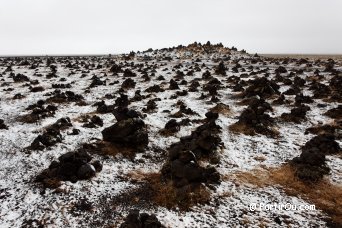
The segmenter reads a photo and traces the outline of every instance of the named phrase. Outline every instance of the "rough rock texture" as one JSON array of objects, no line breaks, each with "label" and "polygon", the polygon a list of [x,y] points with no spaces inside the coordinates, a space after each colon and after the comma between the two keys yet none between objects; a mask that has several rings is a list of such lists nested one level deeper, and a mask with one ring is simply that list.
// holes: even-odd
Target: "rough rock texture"
[{"label": "rough rock texture", "polygon": [[115,109],[114,108],[113,114],[115,117],[117,121],[126,120],[132,118],[143,118],[142,114],[139,112],[132,109],[130,109],[126,107],[119,107]]},{"label": "rough rock texture", "polygon": [[47,99],[47,101],[52,102],[60,103],[65,102],[77,102],[85,100],[83,99],[85,98],[81,95],[73,93],[75,92],[70,91],[62,92],[59,90],[55,90],[52,94],[52,96],[51,97]]},{"label": "rough rock texture", "polygon": [[342,117],[342,105],[337,106],[339,107],[333,108],[331,109],[326,112],[325,115],[335,119],[341,119]]},{"label": "rough rock texture", "polygon": [[221,75],[226,75],[226,67],[225,67],[223,62],[220,62],[216,69],[215,68],[215,73]]},{"label": "rough rock texture", "polygon": [[46,105],[45,102],[46,101],[40,100],[35,104],[31,105],[27,107],[27,110],[31,110],[32,111],[28,114],[21,117],[22,122],[33,123],[46,118],[54,116],[57,110],[57,107],[53,105]]},{"label": "rough rock texture", "polygon": [[96,103],[93,105],[97,107],[97,112],[100,113],[110,113],[114,111],[115,106],[113,105],[108,105],[105,103],[106,102],[102,100],[102,101]]},{"label": "rough rock texture", "polygon": [[144,147],[148,145],[148,133],[144,121],[138,118],[129,118],[131,119],[122,120],[116,123],[110,127],[106,128],[102,131],[103,140],[116,144],[120,144],[131,147]]},{"label": "rough rock texture", "polygon": [[59,130],[53,128],[49,128],[42,134],[37,136],[28,148],[28,149],[33,150],[42,150],[48,147],[54,146],[56,144],[60,142],[62,142],[62,136],[59,131]]},{"label": "rough rock texture", "polygon": [[172,119],[168,121],[165,125],[164,129],[162,130],[162,134],[165,134],[166,135],[178,132],[180,129],[181,124],[175,119]]},{"label": "rough rock texture", "polygon": [[99,173],[102,169],[102,165],[98,160],[91,162],[92,158],[89,154],[81,150],[74,152],[68,152],[62,155],[58,159],[58,161],[54,161],[50,164],[49,168],[45,170],[36,177],[36,181],[43,183],[45,187],[53,188],[58,186],[60,181],[67,181],[76,182],[79,180],[89,179],[95,176],[98,171]]},{"label": "rough rock texture", "polygon": [[140,213],[139,210],[133,210],[129,212],[129,213],[122,224],[121,223],[120,228],[162,228],[164,227],[158,220],[156,216],[152,214],[150,215],[146,213]]},{"label": "rough rock texture", "polygon": [[201,183],[212,184],[216,184],[220,182],[220,175],[214,167],[203,167],[198,164],[196,157],[194,153],[190,151],[183,150],[170,156],[170,160],[166,163],[164,165],[161,171],[164,178],[169,179],[167,180],[172,180],[174,186],[178,188],[190,185],[193,188],[197,186]]},{"label": "rough rock texture", "polygon": [[86,118],[86,120],[87,122],[83,124],[83,127],[90,128],[102,127],[103,125],[103,121],[99,116],[95,115],[89,118]]},{"label": "rough rock texture", "polygon": [[27,149],[32,150],[42,150],[49,147],[53,146],[58,143],[63,141],[62,140],[62,136],[60,132],[62,130],[63,130],[73,126],[69,117],[64,117],[66,118],[61,118],[56,121],[55,123],[50,126],[47,127],[43,133],[43,134],[39,135],[35,138],[31,144]]},{"label": "rough rock texture", "polygon": [[335,137],[332,135],[319,135],[314,137],[306,143],[303,147],[303,151],[305,150],[309,151],[316,150],[320,151],[321,153],[327,155],[340,153],[341,151],[341,149],[339,145],[335,140]]},{"label": "rough rock texture", "polygon": [[290,113],[283,113],[281,116],[282,119],[286,121],[298,123],[303,122],[301,121],[306,120],[306,114],[310,109],[311,108],[305,105],[302,104],[297,107],[293,108]]},{"label": "rough rock texture", "polygon": [[276,132],[272,128],[275,123],[274,119],[268,114],[265,112],[273,110],[270,104],[265,101],[264,99],[255,98],[249,101],[250,105],[242,112],[237,123],[231,125],[230,129],[236,132],[239,132],[247,134],[252,135],[256,133],[262,134],[270,136],[275,136]]},{"label": "rough rock texture", "polygon": [[201,183],[211,184],[212,183],[219,183],[220,179],[220,175],[214,167],[204,167],[200,166],[197,160],[199,158],[212,158],[213,163],[218,163],[217,151],[222,144],[221,140],[218,134],[220,131],[220,127],[216,125],[215,120],[218,116],[213,113],[207,114],[208,122],[200,126],[188,136],[184,137],[178,142],[173,144],[168,150],[169,154],[168,160],[164,165],[161,172],[162,172],[164,178],[172,181],[175,187],[180,188],[186,186],[191,186],[191,188],[195,188]]},{"label": "rough rock texture", "polygon": [[8,127],[4,122],[4,120],[0,119],[0,129],[8,129]]},{"label": "rough rock texture", "polygon": [[218,134],[221,130],[220,126],[215,123],[215,117],[213,118],[208,114],[209,117],[211,117],[209,121],[195,129],[191,134],[191,135],[180,138],[180,141],[171,145],[169,149],[169,154],[170,158],[179,156],[177,154],[184,150],[189,150],[193,152],[197,157],[206,157],[216,155],[217,151],[223,144]]},{"label": "rough rock texture", "polygon": [[271,81],[264,77],[260,78],[258,78],[253,80],[248,83],[252,84],[248,87],[246,89],[244,92],[244,96],[246,97],[250,97],[258,95],[259,96],[262,98],[267,98],[275,94],[280,94],[279,90],[278,92],[279,87],[275,82]]},{"label": "rough rock texture", "polygon": [[305,144],[302,148],[302,152],[300,156],[293,159],[290,164],[295,167],[296,172],[296,176],[300,179],[304,181],[313,182],[318,181],[322,179],[324,175],[329,174],[330,169],[327,165],[325,156],[327,155],[339,153],[342,151],[338,143],[334,140],[334,136],[330,135],[319,135],[314,137]]},{"label": "rough rock texture", "polygon": [[330,170],[328,166],[326,164],[325,154],[318,148],[303,148],[302,151],[301,156],[297,157],[290,161],[290,163],[295,169],[295,175],[300,179],[304,181],[310,182],[314,182],[318,181],[322,179],[324,175],[329,174]]}]

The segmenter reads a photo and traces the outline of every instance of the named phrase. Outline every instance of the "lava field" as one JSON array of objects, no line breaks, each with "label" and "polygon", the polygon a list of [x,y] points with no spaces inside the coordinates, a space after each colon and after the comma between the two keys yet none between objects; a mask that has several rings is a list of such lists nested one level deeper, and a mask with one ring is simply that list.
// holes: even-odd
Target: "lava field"
[{"label": "lava field", "polygon": [[[19,57],[0,58],[0,227],[171,227],[342,227],[342,59],[322,59],[274,57],[261,56],[210,42],[203,44],[196,42],[190,45],[105,56]],[[250,204],[274,204],[315,205],[315,210],[250,210]]]}]

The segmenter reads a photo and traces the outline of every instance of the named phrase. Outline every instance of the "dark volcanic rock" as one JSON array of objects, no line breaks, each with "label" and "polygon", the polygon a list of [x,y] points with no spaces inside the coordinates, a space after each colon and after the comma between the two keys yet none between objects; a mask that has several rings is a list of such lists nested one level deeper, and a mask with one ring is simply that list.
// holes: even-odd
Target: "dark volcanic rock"
[{"label": "dark volcanic rock", "polygon": [[54,181],[66,181],[77,182],[78,180],[82,180],[89,179],[95,176],[96,172],[100,172],[102,169],[102,164],[98,161],[93,161],[91,164],[92,157],[87,153],[81,149],[75,152],[68,152],[62,155],[57,159],[60,161],[54,161],[50,164],[49,168],[45,170],[36,177],[36,181],[43,183],[45,187],[54,188],[59,186],[50,182]]},{"label": "dark volcanic rock", "polygon": [[114,63],[110,69],[110,72],[114,73],[112,74],[117,74],[122,72],[122,68],[118,65]]},{"label": "dark volcanic rock", "polygon": [[215,68],[215,73],[219,75],[226,75],[226,67],[225,67],[223,62],[220,62],[216,69]]},{"label": "dark volcanic rock", "polygon": [[88,179],[96,175],[96,170],[94,166],[90,164],[85,164],[80,167],[79,168],[77,172],[77,177],[80,179]]},{"label": "dark volcanic rock", "polygon": [[133,79],[129,78],[128,78],[124,80],[121,86],[121,88],[126,89],[130,89],[135,87],[136,83]]},{"label": "dark volcanic rock", "polygon": [[331,109],[326,112],[325,115],[335,119],[341,119],[342,117],[342,105],[337,106],[339,107],[333,108]]},{"label": "dark volcanic rock", "polygon": [[97,106],[97,112],[100,113],[110,113],[114,111],[115,107],[114,105],[108,105],[105,103],[106,102],[102,100],[102,101],[95,103],[94,106]]},{"label": "dark volcanic rock", "polygon": [[52,88],[56,89],[60,89],[71,88],[71,85],[69,84],[52,84]]},{"label": "dark volcanic rock", "polygon": [[74,92],[70,91],[62,92],[59,90],[55,90],[52,94],[52,96],[51,97],[47,99],[47,101],[59,103],[66,102],[77,102],[85,100],[83,99],[85,98],[81,95],[75,94]]},{"label": "dark volcanic rock", "polygon": [[20,93],[18,93],[14,95],[13,99],[21,99],[25,97],[25,96]]},{"label": "dark volcanic rock", "polygon": [[297,76],[293,79],[295,80],[292,82],[296,85],[301,87],[305,85],[306,81],[303,79]]},{"label": "dark volcanic rock", "polygon": [[298,86],[294,85],[292,86],[282,94],[286,95],[295,95],[301,93],[301,90]]},{"label": "dark volcanic rock", "polygon": [[179,142],[175,143],[170,146],[169,151],[170,157],[176,156],[180,152],[184,150],[189,150],[193,152],[198,158],[205,157],[217,156],[217,150],[224,145],[223,144],[218,134],[222,128],[215,123],[215,119],[209,119],[209,121],[198,127],[188,136],[181,138]]},{"label": "dark volcanic rock", "polygon": [[213,78],[210,79],[209,82],[208,82],[203,86],[203,90],[209,92],[209,94],[213,96],[218,95],[218,90],[221,89],[221,84],[222,84],[218,79],[213,77]]},{"label": "dark volcanic rock", "polygon": [[64,117],[66,118],[61,118],[57,120],[54,124],[53,124],[48,128],[52,128],[58,130],[63,130],[73,126],[69,117]]},{"label": "dark volcanic rock", "polygon": [[173,185],[178,188],[189,186],[191,190],[197,188],[200,183],[211,184],[216,184],[220,182],[220,175],[214,167],[203,167],[197,162],[197,158],[210,158],[212,163],[219,163],[218,152],[219,147],[224,147],[218,134],[221,129],[215,122],[215,118],[208,118],[206,123],[200,126],[188,136],[180,138],[180,141],[171,145],[168,151],[169,155],[169,159],[164,165],[161,171],[164,178],[168,180],[172,180]]},{"label": "dark volcanic rock", "polygon": [[59,130],[52,128],[48,128],[44,133],[40,135],[36,138],[34,140],[28,148],[28,149],[33,150],[42,150],[49,147],[53,146],[58,143],[61,142],[62,142],[62,136],[59,131]]},{"label": "dark volcanic rock", "polygon": [[281,94],[281,95],[271,103],[274,105],[280,105],[290,102],[286,100],[284,94]]},{"label": "dark volcanic rock", "polygon": [[303,147],[302,149],[308,151],[317,150],[321,153],[327,155],[340,153],[341,151],[341,149],[339,145],[335,140],[334,136],[332,135],[319,135],[317,136],[316,136],[307,142],[306,143]]},{"label": "dark volcanic rock", "polygon": [[230,127],[232,131],[240,132],[251,135],[253,135],[256,133],[267,135],[272,137],[276,135],[276,132],[270,127],[273,127],[275,122],[273,118],[265,112],[269,111],[273,111],[272,106],[264,100],[257,97],[250,100],[250,104],[241,114],[238,122],[234,124]]},{"label": "dark volcanic rock", "polygon": [[118,97],[115,101],[115,105],[121,107],[127,107],[129,104],[130,103],[127,95],[126,94],[122,94],[121,92],[120,97]]},{"label": "dark volcanic rock", "polygon": [[146,108],[143,108],[142,111],[146,113],[146,112],[151,113],[157,111],[157,109],[158,107],[156,102],[155,99],[151,99],[153,100],[149,100],[146,105]]},{"label": "dark volcanic rock", "polygon": [[28,77],[22,74],[18,74],[14,76],[13,77],[13,81],[16,82],[26,82],[30,81]]},{"label": "dark volcanic rock", "polygon": [[315,137],[306,143],[302,148],[302,152],[300,156],[293,159],[290,163],[295,169],[295,175],[300,179],[307,182],[314,182],[318,181],[322,179],[324,175],[329,174],[330,170],[328,166],[326,165],[326,161],[325,154],[334,153],[341,149],[339,147],[331,136],[320,135]]},{"label": "dark volcanic rock", "polygon": [[163,90],[159,85],[154,85],[150,87],[145,90],[145,92],[153,93],[164,92],[164,88]]},{"label": "dark volcanic rock", "polygon": [[202,74],[202,78],[205,79],[210,79],[211,78],[211,74],[208,70],[206,71]]},{"label": "dark volcanic rock", "polygon": [[113,111],[113,115],[114,115],[117,121],[126,120],[132,118],[142,118],[142,114],[139,112],[132,109],[128,109],[127,107],[118,107]]},{"label": "dark volcanic rock", "polygon": [[125,77],[136,77],[137,76],[136,73],[135,73],[129,69],[125,69],[123,75]]},{"label": "dark volcanic rock", "polygon": [[314,82],[309,88],[311,91],[312,89],[314,94],[313,98],[318,99],[327,98],[331,93],[331,88],[328,86],[324,84],[318,82]]},{"label": "dark volcanic rock", "polygon": [[105,81],[101,81],[99,77],[95,76],[93,76],[92,79],[92,81],[90,85],[89,84],[89,88],[91,88],[102,85],[106,85],[106,81],[104,80]]},{"label": "dark volcanic rock", "polygon": [[169,133],[171,134],[179,131],[180,129],[180,123],[176,122],[178,121],[174,119],[172,119],[168,121],[165,125],[163,133]]},{"label": "dark volcanic rock", "polygon": [[335,137],[337,139],[341,139],[342,137],[342,121],[339,121],[335,124],[329,124],[314,126],[306,129],[305,134],[312,133],[310,134],[323,135],[331,135]]},{"label": "dark volcanic rock", "polygon": [[163,176],[167,179],[172,180],[175,187],[179,188],[183,187],[187,185],[192,185],[196,186],[200,183],[216,184],[220,182],[220,175],[214,167],[203,167],[198,164],[195,154],[190,151],[179,151],[176,156],[174,154],[169,160],[163,167],[161,172]]},{"label": "dark volcanic rock", "polygon": [[304,120],[306,120],[306,114],[310,109],[311,108],[305,105],[301,104],[301,105],[292,109],[290,113],[283,113],[281,116],[282,119],[286,121],[292,122],[299,123]]},{"label": "dark volcanic rock", "polygon": [[298,104],[307,103],[312,103],[314,102],[312,98],[309,96],[305,96],[302,94],[298,94],[298,96],[297,94],[295,98],[295,102],[298,106]]},{"label": "dark volcanic rock", "polygon": [[244,96],[247,97],[251,97],[257,95],[261,97],[262,98],[267,98],[275,94],[279,94],[281,93],[277,90],[280,88],[275,82],[271,81],[264,77],[260,78],[258,78],[253,80],[248,83],[252,84],[248,87],[246,89],[244,92]]},{"label": "dark volcanic rock", "polygon": [[83,127],[90,128],[102,127],[103,125],[103,121],[99,116],[95,115],[93,116],[89,119],[87,123],[83,124]]},{"label": "dark volcanic rock", "polygon": [[44,87],[40,86],[36,86],[38,87],[31,87],[30,91],[33,92],[41,92],[45,90]]},{"label": "dark volcanic rock", "polygon": [[129,213],[122,224],[121,223],[120,228],[162,228],[166,227],[164,226],[160,223],[155,215],[150,215],[146,213],[139,213],[139,210],[133,210],[129,212]]},{"label": "dark volcanic rock", "polygon": [[146,129],[145,123],[141,119],[137,118],[129,118],[131,119],[122,120],[107,128],[102,131],[103,140],[116,144],[120,144],[131,147],[144,147],[148,145],[148,133]]},{"label": "dark volcanic rock", "polygon": [[0,129],[7,129],[9,128],[5,125],[4,120],[0,119]]},{"label": "dark volcanic rock", "polygon": [[68,133],[68,135],[79,135],[80,131],[79,129],[73,129],[72,132]]},{"label": "dark volcanic rock", "polygon": [[287,71],[285,67],[281,66],[279,66],[276,70],[275,68],[275,73],[287,73]]},{"label": "dark volcanic rock", "polygon": [[172,79],[171,78],[170,83],[169,89],[171,90],[175,90],[179,89],[179,87],[176,81]]},{"label": "dark volcanic rock", "polygon": [[135,94],[133,98],[132,97],[132,101],[141,101],[141,100],[146,98],[146,96],[141,95],[141,91],[140,90],[136,90],[138,91],[135,91]]},{"label": "dark volcanic rock", "polygon": [[194,80],[193,80],[190,85],[189,88],[189,92],[197,92],[198,91],[198,87],[200,87],[201,86],[199,82]]},{"label": "dark volcanic rock", "polygon": [[181,105],[180,103],[180,106],[179,111],[178,111],[175,113],[170,115],[170,117],[175,118],[179,118],[183,117],[183,114],[189,115],[193,115],[196,114],[192,109],[187,107],[186,105],[182,103]]}]

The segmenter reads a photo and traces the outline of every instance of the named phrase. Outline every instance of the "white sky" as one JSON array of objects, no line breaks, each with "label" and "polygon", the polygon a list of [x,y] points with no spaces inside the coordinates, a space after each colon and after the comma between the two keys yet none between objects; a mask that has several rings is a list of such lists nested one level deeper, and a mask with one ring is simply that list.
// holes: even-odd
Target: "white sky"
[{"label": "white sky", "polygon": [[235,46],[239,49],[245,49],[251,53],[291,53],[342,54],[342,0],[191,0],[68,0],[0,0],[0,55],[69,54],[99,54],[118,53],[141,50],[149,48],[160,48],[195,42],[205,42],[209,40],[213,43],[220,42],[229,47]]}]

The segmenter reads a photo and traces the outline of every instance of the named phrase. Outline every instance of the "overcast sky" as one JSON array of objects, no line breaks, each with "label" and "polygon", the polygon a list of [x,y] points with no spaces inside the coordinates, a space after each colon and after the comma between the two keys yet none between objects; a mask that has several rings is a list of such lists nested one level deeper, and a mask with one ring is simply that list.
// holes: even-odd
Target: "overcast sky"
[{"label": "overcast sky", "polygon": [[0,55],[93,54],[101,54],[118,53],[141,50],[151,48],[160,48],[191,43],[195,41],[202,42],[209,40],[214,43],[221,42],[227,47],[235,46],[239,49],[245,49],[251,53],[293,53],[342,54],[342,0],[190,0],[49,0],[0,0]]}]

